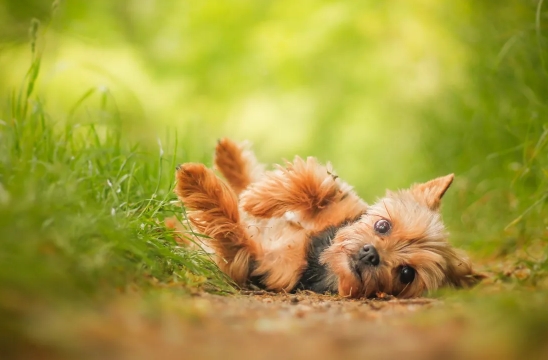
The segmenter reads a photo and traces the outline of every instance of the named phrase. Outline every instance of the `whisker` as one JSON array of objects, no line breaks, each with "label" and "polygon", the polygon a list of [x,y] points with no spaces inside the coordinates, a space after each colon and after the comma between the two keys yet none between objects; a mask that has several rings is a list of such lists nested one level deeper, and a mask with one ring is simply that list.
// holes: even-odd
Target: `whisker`
[{"label": "whisker", "polygon": [[406,284],[404,288],[400,291],[396,297],[399,297],[406,289],[409,285],[410,284]]},{"label": "whisker", "polygon": [[407,203],[402,200],[404,199],[399,199],[399,200],[401,204],[406,210],[406,211],[410,210],[408,209],[408,205]]},{"label": "whisker", "polygon": [[392,219],[390,212],[389,212],[385,202],[383,199],[383,205],[385,209],[388,214],[388,215],[390,222],[393,222]]}]

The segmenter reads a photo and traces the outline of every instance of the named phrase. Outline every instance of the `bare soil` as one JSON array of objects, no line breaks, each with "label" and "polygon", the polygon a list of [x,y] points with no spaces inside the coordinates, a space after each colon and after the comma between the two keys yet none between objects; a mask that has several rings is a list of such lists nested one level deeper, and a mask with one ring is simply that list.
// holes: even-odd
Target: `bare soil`
[{"label": "bare soil", "polygon": [[[246,292],[233,296],[221,296],[201,293],[179,299],[170,292],[144,302],[139,296],[125,295],[113,301],[108,307],[82,314],[68,311],[56,322],[49,318],[46,326],[36,326],[36,337],[62,351],[53,357],[100,359],[317,359],[366,359],[405,358],[447,359],[466,357],[457,340],[464,329],[459,321],[452,320],[442,326],[422,322],[417,314],[444,306],[442,301],[431,299],[398,300],[391,297],[372,300],[354,300],[308,293],[290,295],[259,292]],[[31,355],[36,358],[45,354],[44,349],[35,349]],[[67,331],[67,320],[70,324],[71,331]]]}]

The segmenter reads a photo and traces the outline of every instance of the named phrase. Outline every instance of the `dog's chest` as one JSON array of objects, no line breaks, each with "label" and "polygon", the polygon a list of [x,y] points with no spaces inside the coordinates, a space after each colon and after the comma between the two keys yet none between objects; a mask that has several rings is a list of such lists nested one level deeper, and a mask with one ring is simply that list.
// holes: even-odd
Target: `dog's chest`
[{"label": "dog's chest", "polygon": [[310,290],[318,293],[333,292],[337,292],[337,280],[335,275],[330,271],[326,265],[321,263],[320,260],[321,253],[331,245],[338,228],[332,226],[311,237],[309,243],[306,255],[307,263],[306,267],[303,271],[295,290]]},{"label": "dog's chest", "polygon": [[284,218],[259,219],[251,218],[246,218],[247,230],[253,240],[261,244],[262,254],[252,265],[253,270],[250,280],[252,284],[259,287],[277,291],[294,291],[298,289],[309,290],[321,293],[329,291],[337,291],[337,281],[327,267],[320,263],[320,255],[330,244],[338,228],[328,228],[323,231],[312,236],[304,224]]}]

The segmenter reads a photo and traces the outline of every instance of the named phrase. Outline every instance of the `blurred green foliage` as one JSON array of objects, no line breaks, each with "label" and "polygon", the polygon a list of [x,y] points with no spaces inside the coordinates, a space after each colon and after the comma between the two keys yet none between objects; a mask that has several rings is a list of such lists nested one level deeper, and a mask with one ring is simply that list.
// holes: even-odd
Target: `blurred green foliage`
[{"label": "blurred green foliage", "polygon": [[[372,200],[388,187],[403,187],[441,172],[432,170],[418,152],[422,139],[422,129],[427,122],[415,110],[434,101],[444,88],[460,82],[465,71],[463,46],[445,25],[444,7],[433,1],[399,2],[380,4],[374,2],[284,1],[204,1],[196,2],[124,0],[115,2],[99,0],[94,2],[70,1],[60,6],[48,37],[40,88],[53,112],[69,107],[89,88],[102,86],[114,93],[126,121],[145,134],[167,125],[200,138],[202,152],[210,154],[216,137],[227,136],[254,141],[262,160],[270,162],[299,155],[314,155],[333,162],[340,175],[356,186],[365,197]],[[23,30],[0,59],[4,87],[16,85],[26,64],[27,34]],[[25,22],[33,16],[48,18],[37,8],[28,5]],[[25,18],[20,14],[16,17],[8,13],[7,22]],[[17,7],[14,2],[3,11]]]},{"label": "blurred green foliage", "polygon": [[[211,283],[223,289],[223,281],[207,261],[193,253],[172,251],[173,239],[162,233],[156,219],[177,210],[170,204],[173,163],[186,161],[210,161],[216,138],[224,136],[253,141],[260,159],[269,164],[298,155],[313,155],[328,162],[369,202],[385,191],[454,172],[457,180],[445,197],[444,215],[455,243],[467,250],[504,290],[547,289],[548,197],[548,15],[543,0],[473,1],[442,2],[433,0],[340,2],[317,0],[243,1],[74,0],[52,4],[42,0],[5,0],[0,3],[0,92],[4,94],[0,119],[0,233],[4,250],[0,258],[14,265],[0,269],[0,281],[29,294],[52,294],[51,288],[76,295],[93,293],[104,279],[113,287],[144,277],[153,277],[167,283],[174,279],[189,287]],[[508,319],[505,336],[512,337],[514,323],[525,334],[539,334],[530,341],[520,336],[516,350],[535,345],[547,333],[537,302],[525,306],[516,295],[502,296],[490,303],[473,291],[471,298],[457,298],[474,307],[473,315],[492,305],[494,322],[500,321],[497,312],[521,306],[522,317]],[[0,312],[20,302],[19,298],[3,297]],[[35,33],[29,29],[34,18],[41,22]],[[12,240],[16,237],[28,239],[27,245]],[[44,281],[37,284],[35,273],[42,274]],[[537,297],[544,301],[546,292],[540,292]],[[37,53],[30,57],[31,43]]]},{"label": "blurred green foliage", "polygon": [[[73,121],[109,125],[109,111],[116,111],[120,118],[121,130],[128,139],[154,145],[159,136],[176,131],[181,137],[181,147],[190,160],[209,161],[215,139],[222,136],[252,140],[261,159],[268,163],[297,155],[316,155],[323,161],[331,161],[341,177],[352,183],[368,202],[381,195],[385,188],[405,187],[412,183],[455,171],[457,177],[444,209],[454,241],[482,256],[507,254],[546,238],[547,157],[546,86],[547,69],[546,13],[542,1],[479,2],[464,0],[444,4],[432,0],[375,2],[275,1],[190,2],[142,0],[48,2],[7,0],[0,5],[0,18],[6,31],[1,33],[0,90],[6,93],[19,86],[28,65],[29,23],[34,17],[41,21],[36,51],[42,52],[42,68],[36,90],[55,122]],[[113,104],[108,112],[97,110],[92,94],[107,94]]]},{"label": "blurred green foliage", "polygon": [[466,65],[466,77],[462,87],[446,89],[438,95],[436,105],[423,110],[424,117],[435,119],[422,133],[424,137],[423,146],[434,168],[457,172],[456,193],[452,200],[450,212],[461,214],[459,228],[464,241],[476,241],[475,247],[501,254],[512,253],[539,240],[545,243],[548,237],[548,219],[545,205],[548,194],[548,125],[547,116],[548,74],[546,64],[548,57],[548,43],[546,37],[547,12],[542,9],[542,1],[523,1],[492,5],[470,3],[468,23],[448,23],[466,46],[469,54]]}]

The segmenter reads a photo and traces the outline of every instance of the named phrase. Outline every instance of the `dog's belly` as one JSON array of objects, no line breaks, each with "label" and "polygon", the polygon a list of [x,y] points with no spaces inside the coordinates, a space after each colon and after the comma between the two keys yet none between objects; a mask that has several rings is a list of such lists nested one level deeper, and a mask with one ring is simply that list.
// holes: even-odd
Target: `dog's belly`
[{"label": "dog's belly", "polygon": [[280,291],[291,291],[295,287],[307,265],[307,250],[309,241],[308,230],[299,223],[285,217],[266,219],[246,218],[245,221],[249,235],[255,241],[261,245],[262,251],[260,255],[255,259],[254,270],[252,274],[252,278],[259,279],[263,286],[271,290]]},{"label": "dog's belly", "polygon": [[290,213],[282,218],[260,219],[250,218],[246,219],[247,229],[253,240],[260,243],[263,251],[261,256],[255,259],[254,268],[250,280],[254,285],[271,290],[291,292],[298,289],[303,290],[309,290],[320,293],[337,292],[336,280],[331,272],[323,265],[319,263],[319,257],[321,253],[330,243],[336,231],[334,226],[314,235],[307,225]]}]

